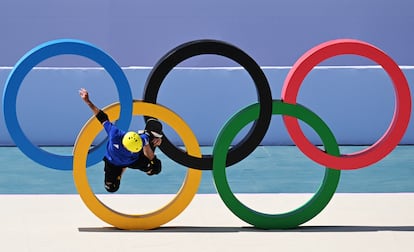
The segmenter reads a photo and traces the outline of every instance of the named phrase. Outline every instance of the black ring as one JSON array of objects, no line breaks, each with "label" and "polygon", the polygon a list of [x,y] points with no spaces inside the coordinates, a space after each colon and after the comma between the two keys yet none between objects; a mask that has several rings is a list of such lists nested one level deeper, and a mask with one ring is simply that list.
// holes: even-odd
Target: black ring
[{"label": "black ring", "polygon": [[[156,103],[158,92],[163,81],[169,72],[176,66],[183,61],[194,56],[206,54],[211,54],[223,56],[233,60],[239,64],[247,71],[254,81],[258,95],[258,101],[260,104],[260,111],[259,118],[253,123],[252,127],[243,139],[229,150],[226,163],[226,167],[234,164],[240,161],[253,152],[263,139],[269,127],[272,115],[272,99],[271,90],[267,79],[260,67],[250,56],[240,49],[223,41],[205,39],[207,40],[198,40],[185,43],[170,51],[160,59],[154,67],[149,75],[145,85],[143,101],[151,103]],[[203,170],[212,170],[213,159],[212,155],[204,155],[200,158],[188,155],[185,151],[172,144],[164,134],[160,148],[169,158],[182,165],[196,169]]]}]

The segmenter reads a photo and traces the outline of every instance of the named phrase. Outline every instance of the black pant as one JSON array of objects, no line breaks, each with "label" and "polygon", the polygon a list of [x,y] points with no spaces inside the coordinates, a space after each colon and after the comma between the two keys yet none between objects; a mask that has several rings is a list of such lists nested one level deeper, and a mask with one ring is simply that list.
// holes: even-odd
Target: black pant
[{"label": "black pant", "polygon": [[105,179],[104,181],[105,185],[105,189],[109,192],[115,192],[119,189],[120,185],[120,182],[123,169],[127,167],[127,168],[138,169],[144,172],[146,172],[151,169],[148,167],[150,162],[148,158],[144,155],[140,155],[138,159],[133,163],[129,165],[125,166],[117,166],[113,164],[112,164],[105,156],[103,160],[105,165],[104,164]]}]

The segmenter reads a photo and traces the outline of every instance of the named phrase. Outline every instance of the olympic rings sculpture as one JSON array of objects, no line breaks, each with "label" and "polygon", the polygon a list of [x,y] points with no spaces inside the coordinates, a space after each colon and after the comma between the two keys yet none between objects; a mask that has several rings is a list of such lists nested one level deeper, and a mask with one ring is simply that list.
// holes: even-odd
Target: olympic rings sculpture
[{"label": "olympic rings sculpture", "polygon": [[[59,155],[47,152],[33,145],[23,132],[17,118],[16,104],[18,91],[22,82],[31,69],[43,61],[54,56],[68,54],[83,56],[88,58],[99,64],[107,71],[114,81],[120,95],[119,98],[122,104],[121,117],[116,123],[120,128],[127,128],[131,122],[132,114],[132,95],[128,80],[120,67],[111,57],[101,50],[87,42],[69,39],[62,39],[47,42],[36,47],[27,53],[17,62],[9,76],[6,83],[3,94],[3,110],[5,121],[8,131],[15,143],[23,153],[33,160],[44,166],[60,170],[72,170],[73,158],[68,156]],[[88,160],[88,165],[94,164],[100,161],[105,152],[105,146],[101,145],[92,151]]]},{"label": "olympic rings sculpture", "polygon": [[[120,68],[110,56],[94,46],[83,41],[63,39],[46,42],[28,52],[15,66],[8,79],[3,92],[3,107],[6,125],[12,138],[23,153],[33,160],[47,167],[62,170],[72,170],[76,187],[83,201],[95,215],[111,225],[123,229],[151,229],[159,227],[179,215],[188,205],[197,191],[203,170],[212,170],[217,191],[225,204],[237,217],[258,228],[271,229],[280,229],[297,227],[313,218],[325,208],[335,193],[340,177],[341,170],[360,169],[379,161],[390,153],[399,143],[407,129],[411,113],[411,97],[408,82],[397,64],[384,52],[372,45],[362,41],[350,39],[341,39],[325,42],[309,50],[293,65],[286,78],[280,100],[273,100],[266,76],[254,60],[239,48],[225,42],[216,40],[198,40],[189,42],[176,47],[159,60],[151,72],[146,83],[142,100],[133,100],[128,81]],[[61,54],[73,54],[83,56],[95,61],[106,69],[113,79],[119,92],[119,102],[104,108],[112,120],[120,119],[116,122],[120,128],[127,129],[133,115],[158,118],[172,127],[184,141],[186,152],[175,146],[165,137],[160,149],[171,159],[180,164],[189,167],[183,186],[172,201],[160,209],[146,214],[130,215],[117,212],[100,202],[90,188],[86,174],[87,167],[100,161],[103,155],[102,145],[88,150],[102,127],[92,116],[81,130],[75,143],[73,157],[59,156],[45,152],[32,144],[21,130],[16,114],[16,101],[18,90],[25,76],[35,65],[48,58]],[[366,149],[357,153],[340,154],[338,145],[334,136],[327,125],[314,113],[296,101],[300,86],[306,76],[313,68],[324,60],[344,54],[353,54],[371,59],[383,67],[392,80],[395,92],[395,105],[394,116],[388,129],[378,141]],[[165,77],[178,64],[188,58],[203,54],[212,54],[224,56],[238,63],[249,73],[255,84],[258,96],[258,102],[247,106],[231,117],[223,127],[214,143],[212,155],[202,155],[196,138],[186,123],[172,111],[156,102],[158,92]],[[228,184],[225,168],[240,161],[249,155],[262,140],[268,129],[272,115],[281,114],[289,134],[294,142],[305,155],[317,163],[326,167],[325,175],[321,186],[312,198],[301,207],[286,213],[273,215],[258,212],[247,207],[237,199]],[[308,124],[320,137],[324,146],[324,151],[314,146],[306,137],[301,130],[298,119]],[[236,134],[250,122],[254,122],[247,136],[231,148],[230,146]]]}]

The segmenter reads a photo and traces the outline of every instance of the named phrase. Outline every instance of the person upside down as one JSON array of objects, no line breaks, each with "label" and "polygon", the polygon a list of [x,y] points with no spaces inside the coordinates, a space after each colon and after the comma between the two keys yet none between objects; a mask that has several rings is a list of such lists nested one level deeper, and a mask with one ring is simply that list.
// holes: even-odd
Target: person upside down
[{"label": "person upside down", "polygon": [[103,159],[104,163],[104,170],[105,174],[104,185],[107,191],[112,193],[118,191],[120,184],[122,175],[126,168],[138,169],[144,172],[148,175],[156,175],[160,173],[162,168],[161,162],[154,153],[155,149],[162,143],[162,125],[156,118],[151,118],[146,121],[145,129],[138,132],[130,131],[126,132],[116,127],[109,119],[107,114],[97,107],[90,100],[87,89],[81,88],[79,91],[80,96],[93,112],[95,116],[103,126],[108,136],[108,141],[105,155]]}]

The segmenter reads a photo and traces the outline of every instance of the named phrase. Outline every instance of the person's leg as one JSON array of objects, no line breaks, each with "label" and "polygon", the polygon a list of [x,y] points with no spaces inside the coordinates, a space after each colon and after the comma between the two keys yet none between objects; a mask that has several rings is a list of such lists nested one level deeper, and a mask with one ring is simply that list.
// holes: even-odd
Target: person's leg
[{"label": "person's leg", "polygon": [[142,155],[140,155],[139,159],[131,165],[127,167],[134,169],[138,169],[144,172],[148,175],[155,175],[160,173],[161,171],[161,161],[155,157],[153,161],[150,161],[146,156]]},{"label": "person's leg", "polygon": [[112,165],[107,159],[104,159],[105,166],[104,167],[105,176],[104,183],[105,188],[107,191],[112,193],[117,191],[119,189],[122,173],[126,169],[121,167]]},{"label": "person's leg", "polygon": [[134,169],[138,169],[144,172],[146,172],[150,170],[149,163],[150,162],[148,158],[143,155],[139,155],[141,156],[132,164],[128,166],[129,168]]}]

